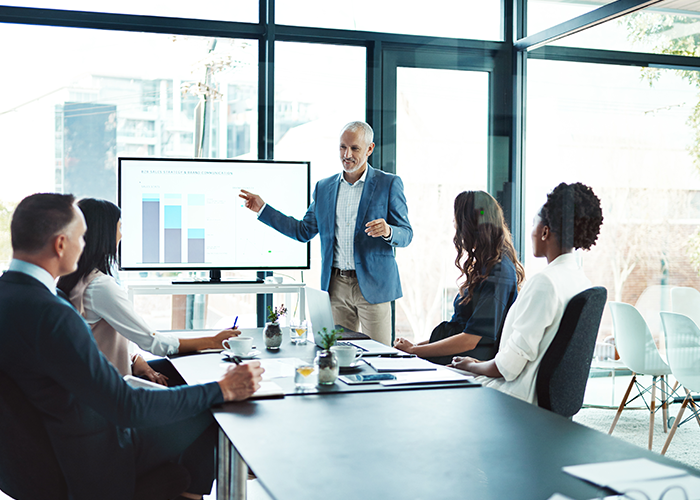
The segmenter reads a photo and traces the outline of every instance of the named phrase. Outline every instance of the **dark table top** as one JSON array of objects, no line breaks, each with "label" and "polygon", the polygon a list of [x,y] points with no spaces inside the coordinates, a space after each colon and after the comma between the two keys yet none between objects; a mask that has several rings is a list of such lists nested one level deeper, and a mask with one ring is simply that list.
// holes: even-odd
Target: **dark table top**
[{"label": "dark table top", "polygon": [[227,404],[214,411],[216,419],[244,460],[257,475],[264,488],[276,500],[414,499],[545,500],[557,492],[578,500],[597,498],[600,489],[562,472],[562,466],[644,457],[699,474],[694,469],[575,423],[567,419],[489,388],[468,388],[319,395]]}]

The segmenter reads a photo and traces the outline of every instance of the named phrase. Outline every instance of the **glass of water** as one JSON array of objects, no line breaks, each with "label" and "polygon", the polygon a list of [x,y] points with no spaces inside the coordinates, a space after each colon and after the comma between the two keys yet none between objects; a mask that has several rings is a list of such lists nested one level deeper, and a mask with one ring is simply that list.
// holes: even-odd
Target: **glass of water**
[{"label": "glass of water", "polygon": [[310,327],[308,320],[299,321],[298,319],[292,319],[290,326],[290,339],[293,344],[302,344],[306,342],[307,336],[308,331]]},{"label": "glass of water", "polygon": [[316,377],[315,375],[316,369],[313,362],[304,362],[296,365],[295,368],[294,380],[296,389],[302,391],[313,388],[316,384]]}]

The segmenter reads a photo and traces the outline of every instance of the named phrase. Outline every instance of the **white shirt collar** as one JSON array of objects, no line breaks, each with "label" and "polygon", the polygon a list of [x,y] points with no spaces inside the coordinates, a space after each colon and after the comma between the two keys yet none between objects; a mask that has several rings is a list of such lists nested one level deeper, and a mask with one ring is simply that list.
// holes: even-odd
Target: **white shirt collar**
[{"label": "white shirt collar", "polygon": [[367,163],[367,165],[363,173],[359,179],[353,184],[350,184],[345,178],[343,173],[341,171],[341,180],[350,186],[353,186],[360,182],[364,183],[366,179],[367,173],[370,167],[369,163]]},{"label": "white shirt collar", "polygon": [[42,267],[17,259],[12,259],[9,265],[8,270],[22,273],[31,276],[46,286],[52,294],[56,295],[55,278],[47,271]]}]

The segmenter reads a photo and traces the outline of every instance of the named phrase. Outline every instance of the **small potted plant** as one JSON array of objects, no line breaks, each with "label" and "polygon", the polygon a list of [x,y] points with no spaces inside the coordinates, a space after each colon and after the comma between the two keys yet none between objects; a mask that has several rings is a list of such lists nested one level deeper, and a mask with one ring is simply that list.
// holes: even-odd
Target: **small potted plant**
[{"label": "small potted plant", "polygon": [[339,373],[339,364],[336,355],[329,349],[340,339],[343,329],[333,330],[329,333],[325,327],[319,333],[321,340],[321,344],[322,350],[318,352],[315,358],[315,364],[318,370],[318,385],[331,385],[335,383]]},{"label": "small potted plant", "polygon": [[267,349],[275,350],[280,347],[282,340],[282,331],[279,324],[279,317],[283,316],[287,313],[287,309],[282,304],[279,309],[275,306],[274,311],[272,307],[268,306],[267,322],[263,332],[264,342]]}]

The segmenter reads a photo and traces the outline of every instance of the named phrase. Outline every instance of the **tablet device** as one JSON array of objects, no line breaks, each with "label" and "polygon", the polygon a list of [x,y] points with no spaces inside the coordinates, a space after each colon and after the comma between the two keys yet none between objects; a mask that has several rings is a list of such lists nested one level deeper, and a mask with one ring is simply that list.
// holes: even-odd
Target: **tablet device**
[{"label": "tablet device", "polygon": [[371,373],[367,374],[344,375],[339,377],[343,382],[349,385],[366,384],[377,384],[383,381],[395,380],[396,376],[392,374],[388,373]]}]

